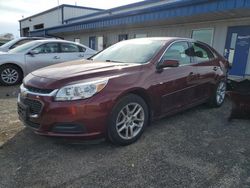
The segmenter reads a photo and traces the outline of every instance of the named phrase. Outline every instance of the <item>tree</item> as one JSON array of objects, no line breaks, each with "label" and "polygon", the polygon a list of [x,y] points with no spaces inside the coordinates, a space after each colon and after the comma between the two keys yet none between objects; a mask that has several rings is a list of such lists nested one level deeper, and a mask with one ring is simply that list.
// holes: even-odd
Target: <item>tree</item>
[{"label": "tree", "polygon": [[14,35],[11,33],[3,33],[5,34],[0,34],[0,38],[7,39],[11,40],[14,39]]}]

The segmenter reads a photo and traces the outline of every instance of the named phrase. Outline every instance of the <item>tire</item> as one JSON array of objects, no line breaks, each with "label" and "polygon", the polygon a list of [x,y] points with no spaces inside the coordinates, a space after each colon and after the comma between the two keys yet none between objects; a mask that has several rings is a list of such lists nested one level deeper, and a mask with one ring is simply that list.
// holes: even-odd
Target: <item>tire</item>
[{"label": "tire", "polygon": [[108,135],[108,139],[113,143],[117,145],[128,145],[133,143],[139,139],[148,123],[149,114],[148,113],[148,109],[147,105],[143,99],[137,95],[131,94],[129,94],[121,99],[115,106],[112,111],[109,120],[108,131],[107,129]]},{"label": "tire", "polygon": [[22,72],[20,68],[14,65],[4,65],[0,66],[0,84],[5,86],[9,86],[16,85],[20,83],[21,83],[23,76]]},{"label": "tire", "polygon": [[215,108],[219,107],[224,103],[226,91],[226,82],[224,81],[220,81],[216,86],[215,90],[214,90],[212,95],[209,101],[209,106],[211,107],[215,107]]}]

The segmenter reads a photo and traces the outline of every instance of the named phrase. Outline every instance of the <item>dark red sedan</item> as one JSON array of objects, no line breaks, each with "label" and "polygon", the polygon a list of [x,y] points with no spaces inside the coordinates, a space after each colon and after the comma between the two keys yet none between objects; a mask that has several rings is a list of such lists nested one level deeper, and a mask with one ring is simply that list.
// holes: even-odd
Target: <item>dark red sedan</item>
[{"label": "dark red sedan", "polygon": [[38,70],[25,77],[18,100],[18,110],[19,116],[26,126],[34,129],[37,134],[51,136],[75,137],[90,138],[106,137],[114,143],[124,145],[133,143],[140,137],[150,120],[160,118],[206,102],[213,106],[218,107],[223,103],[225,97],[228,62],[212,48],[205,44],[191,39],[179,38],[145,38],[123,41],[108,48],[88,60],[81,60],[59,64]]}]

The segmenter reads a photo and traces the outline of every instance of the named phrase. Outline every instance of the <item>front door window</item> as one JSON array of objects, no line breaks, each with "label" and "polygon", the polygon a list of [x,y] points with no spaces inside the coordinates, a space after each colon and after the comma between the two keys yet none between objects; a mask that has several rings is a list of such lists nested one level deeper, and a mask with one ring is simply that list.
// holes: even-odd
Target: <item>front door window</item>
[{"label": "front door window", "polygon": [[166,52],[163,56],[162,59],[162,61],[167,60],[176,60],[181,64],[179,65],[190,64],[191,60],[190,56],[188,55],[188,51],[190,50],[187,42],[176,42],[178,43],[174,43]]},{"label": "front door window", "polygon": [[44,44],[34,49],[34,51],[37,51],[35,52],[41,54],[48,53],[59,53],[59,47],[58,43],[46,43],[48,44]]}]

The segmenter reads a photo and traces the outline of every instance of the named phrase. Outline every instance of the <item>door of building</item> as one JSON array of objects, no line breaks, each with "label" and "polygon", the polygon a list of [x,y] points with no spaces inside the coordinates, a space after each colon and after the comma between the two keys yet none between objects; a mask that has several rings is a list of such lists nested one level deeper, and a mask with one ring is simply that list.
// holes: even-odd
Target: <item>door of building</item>
[{"label": "door of building", "polygon": [[96,50],[96,36],[93,36],[89,37],[89,47],[94,50]]},{"label": "door of building", "polygon": [[235,76],[243,76],[250,75],[250,55],[249,51],[250,47],[250,26],[238,26],[234,27],[229,27],[228,30],[225,48],[225,56],[232,65],[232,69],[229,72],[230,75]]},{"label": "door of building", "polygon": [[119,42],[124,40],[128,40],[128,35],[126,34],[122,34],[118,36],[118,40]]}]

